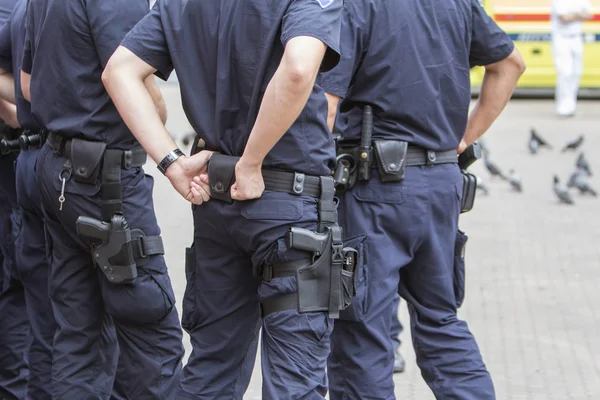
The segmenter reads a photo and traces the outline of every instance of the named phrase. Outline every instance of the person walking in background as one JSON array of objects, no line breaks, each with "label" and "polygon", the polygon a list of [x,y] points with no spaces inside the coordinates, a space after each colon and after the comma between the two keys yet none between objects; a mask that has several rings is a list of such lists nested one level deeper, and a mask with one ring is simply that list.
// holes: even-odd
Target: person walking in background
[{"label": "person walking in background", "polygon": [[552,50],[557,76],[555,97],[556,101],[556,114],[561,117],[571,117],[575,115],[579,84],[583,70],[583,21],[593,17],[592,8],[589,0],[552,0]]}]

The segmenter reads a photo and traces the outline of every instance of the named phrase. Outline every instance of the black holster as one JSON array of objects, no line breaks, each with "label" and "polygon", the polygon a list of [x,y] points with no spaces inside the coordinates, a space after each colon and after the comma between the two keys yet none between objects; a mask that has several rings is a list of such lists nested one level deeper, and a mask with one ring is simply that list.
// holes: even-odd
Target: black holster
[{"label": "black holster", "polygon": [[52,148],[67,158],[64,169],[72,172],[73,180],[83,184],[97,184],[99,177],[101,181],[101,204],[102,220],[83,216],[79,217],[76,223],[77,233],[81,236],[91,240],[93,260],[111,283],[120,284],[132,283],[138,275],[137,268],[146,264],[150,256],[165,254],[161,236],[146,236],[144,232],[138,229],[130,229],[123,214],[123,206],[121,173],[123,168],[140,167],[145,161],[145,154],[141,148],[132,150],[106,149],[106,143],[77,139],[65,140],[53,135],[49,138]]},{"label": "black holster", "polygon": [[337,215],[336,204],[334,200],[334,183],[331,178],[321,177],[321,196],[319,200],[319,223],[318,232],[314,232],[300,228],[291,228],[286,238],[288,248],[305,251],[311,254],[311,260],[287,262],[263,266],[263,280],[269,280],[274,277],[296,276],[298,289],[297,293],[274,297],[266,300],[261,304],[263,317],[274,312],[296,308],[300,313],[311,312],[327,311],[330,318],[339,318],[339,312],[349,306],[355,294],[354,273],[358,259],[358,253],[355,249],[343,247],[342,238],[342,229],[337,222]]},{"label": "black holster", "polygon": [[470,173],[463,169],[461,172],[463,179],[463,191],[461,199],[461,214],[469,211],[473,208],[476,194],[477,184],[477,179],[475,175]]}]

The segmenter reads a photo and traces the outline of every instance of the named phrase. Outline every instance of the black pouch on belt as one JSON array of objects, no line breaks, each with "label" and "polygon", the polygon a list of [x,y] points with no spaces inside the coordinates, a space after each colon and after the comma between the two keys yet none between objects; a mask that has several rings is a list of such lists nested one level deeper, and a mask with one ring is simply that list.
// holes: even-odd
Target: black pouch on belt
[{"label": "black pouch on belt", "polygon": [[404,179],[405,173],[408,144],[407,142],[391,140],[377,140],[379,141],[374,141],[377,165],[379,172],[381,182],[400,182]]},{"label": "black pouch on belt", "polygon": [[211,193],[211,198],[228,203],[233,203],[230,192],[231,185],[235,182],[235,167],[240,157],[229,156],[216,153],[212,155],[208,164],[208,174]]},{"label": "black pouch on belt", "polygon": [[469,212],[473,207],[475,199],[477,184],[477,179],[475,175],[467,172],[464,170],[462,171],[463,183],[463,191],[461,201],[461,213]]},{"label": "black pouch on belt", "polygon": [[87,141],[75,138],[70,141],[70,155],[73,172],[73,177],[76,182],[87,184],[95,184],[98,180],[101,169],[101,163],[106,147],[106,143],[100,142]]}]

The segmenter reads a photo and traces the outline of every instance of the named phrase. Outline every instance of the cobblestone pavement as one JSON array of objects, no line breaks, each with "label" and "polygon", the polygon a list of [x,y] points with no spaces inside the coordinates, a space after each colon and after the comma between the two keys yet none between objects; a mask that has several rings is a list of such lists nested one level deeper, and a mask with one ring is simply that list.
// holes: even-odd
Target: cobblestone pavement
[{"label": "cobblestone pavement", "polygon": [[[574,194],[576,206],[559,205],[552,190],[552,175],[557,174],[565,181],[574,167],[577,153],[560,153],[560,147],[580,134],[586,134],[582,148],[590,160],[593,172],[600,174],[600,101],[580,101],[577,118],[561,121],[553,116],[554,102],[547,100],[514,100],[486,136],[491,158],[506,172],[513,167],[523,178],[524,193],[513,192],[506,181],[492,180],[480,161],[471,170],[480,176],[489,188],[489,197],[479,193],[474,210],[461,218],[460,226],[470,237],[467,249],[467,297],[459,315],[468,322],[477,339],[496,385],[498,399],[533,400],[600,399],[600,313],[597,306],[600,302],[600,199]],[[168,265],[180,306],[185,284],[183,249],[192,241],[192,223],[190,209],[149,161],[147,171],[156,177],[155,202],[166,248]],[[404,332],[402,350],[407,360],[406,372],[395,376],[397,398],[407,400],[431,400],[433,396],[420,377],[408,332]],[[177,138],[190,130],[181,109],[176,84],[162,85],[170,114],[169,129]],[[527,149],[529,130],[532,126],[556,148],[531,156]],[[245,399],[261,399],[260,364],[257,359],[255,372]],[[410,319],[403,305],[400,311],[401,320],[407,327]],[[600,178],[594,174],[590,182],[600,189]]]}]

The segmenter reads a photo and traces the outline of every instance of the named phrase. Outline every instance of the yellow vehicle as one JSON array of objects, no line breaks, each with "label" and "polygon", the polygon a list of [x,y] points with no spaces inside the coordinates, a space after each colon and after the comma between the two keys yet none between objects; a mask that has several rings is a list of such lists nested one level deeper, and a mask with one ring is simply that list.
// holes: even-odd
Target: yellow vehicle
[{"label": "yellow vehicle", "polygon": [[[551,0],[482,0],[481,2],[488,13],[511,38],[521,53],[527,65],[527,70],[520,80],[517,91],[525,92],[529,89],[554,89],[556,77],[551,48]],[[584,71],[580,85],[582,89],[593,89],[594,94],[599,93],[594,89],[600,89],[600,0],[591,0],[594,12],[593,19],[584,23]],[[484,70],[478,67],[472,70],[471,77],[471,83],[475,93],[481,84]]]}]

